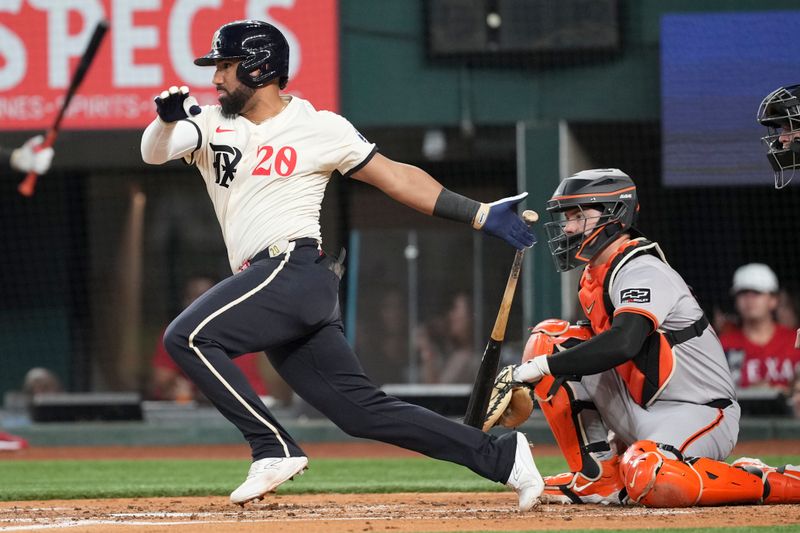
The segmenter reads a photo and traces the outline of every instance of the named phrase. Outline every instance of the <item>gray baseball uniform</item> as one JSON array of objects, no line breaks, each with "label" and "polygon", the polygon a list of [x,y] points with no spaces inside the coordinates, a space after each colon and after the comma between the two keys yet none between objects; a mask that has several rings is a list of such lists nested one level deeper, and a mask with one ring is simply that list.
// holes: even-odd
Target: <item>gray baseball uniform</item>
[{"label": "gray baseball uniform", "polygon": [[[608,428],[626,445],[642,439],[673,445],[688,456],[703,456],[722,460],[729,454],[737,440],[740,411],[724,353],[715,332],[709,327],[699,336],[672,347],[674,362],[672,374],[655,400],[646,408],[637,404],[628,392],[626,384],[614,369],[581,378],[580,382],[567,382],[578,400],[591,400],[597,408],[596,412],[587,410],[580,413],[590,443],[605,440]],[[623,312],[639,313],[649,318],[659,330],[676,331],[685,328],[701,317],[703,312],[682,277],[666,263],[651,255],[638,255],[622,266],[611,281],[609,293],[616,315]],[[728,406],[716,407],[705,405],[718,400],[732,400]]]}]

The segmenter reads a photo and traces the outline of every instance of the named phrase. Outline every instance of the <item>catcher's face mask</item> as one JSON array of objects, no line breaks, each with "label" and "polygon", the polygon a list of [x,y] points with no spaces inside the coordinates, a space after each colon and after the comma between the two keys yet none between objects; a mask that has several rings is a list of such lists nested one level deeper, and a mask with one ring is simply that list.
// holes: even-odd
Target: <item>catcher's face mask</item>
[{"label": "catcher's face mask", "polygon": [[552,221],[544,225],[548,235],[548,243],[558,271],[564,272],[586,263],[607,244],[622,230],[618,223],[619,215],[613,206],[606,210],[603,206],[582,206],[578,205],[561,212],[551,211]]},{"label": "catcher's face mask", "polygon": [[774,172],[775,188],[779,189],[789,184],[800,166],[800,101],[797,96],[800,92],[800,85],[793,85],[777,89],[764,98],[759,107],[757,118],[758,122],[767,128],[768,134],[762,138],[762,142],[767,146],[767,156]]},{"label": "catcher's face mask", "polygon": [[562,180],[546,206],[552,221],[544,225],[548,235],[548,244],[558,271],[563,272],[588,263],[595,255],[614,240],[620,232],[630,229],[635,221],[638,208],[636,188],[630,177],[617,168],[584,170]]}]

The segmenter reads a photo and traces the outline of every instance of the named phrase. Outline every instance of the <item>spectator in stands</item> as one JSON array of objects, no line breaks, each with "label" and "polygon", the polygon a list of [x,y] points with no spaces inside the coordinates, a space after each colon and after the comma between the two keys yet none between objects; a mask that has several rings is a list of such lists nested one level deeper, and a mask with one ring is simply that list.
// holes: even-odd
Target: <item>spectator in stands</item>
[{"label": "spectator in stands", "polygon": [[719,337],[728,358],[735,384],[741,389],[751,387],[761,387],[776,388],[787,394],[794,377],[796,367],[800,361],[800,351],[794,348],[795,332],[776,321],[779,286],[777,277],[770,267],[761,263],[751,263],[739,267],[734,274],[731,293],[734,297],[739,322],[737,326]]},{"label": "spectator in stands", "polygon": [[23,383],[23,392],[30,397],[37,394],[56,393],[62,392],[63,388],[59,379],[54,372],[46,368],[40,367],[33,367],[26,374]]},{"label": "spectator in stands", "polygon": [[[164,347],[162,330],[152,360],[152,379],[150,395],[153,399],[186,402],[205,399],[174,362]],[[236,358],[235,362],[241,369],[259,396],[266,396],[268,391],[260,372],[258,365],[258,356],[265,357],[261,354],[246,354]],[[215,281],[209,277],[197,276],[188,280],[184,288],[183,301],[183,308],[187,307],[195,300],[214,285]]]},{"label": "spectator in stands", "polygon": [[[24,378],[22,388],[22,394],[17,393],[20,399],[24,398],[24,404],[29,405],[33,396],[37,394],[62,392],[62,387],[59,378],[51,371],[42,367],[34,367],[27,372]],[[0,452],[21,450],[29,446],[27,440],[16,435],[0,431]]]},{"label": "spectator in stands", "polygon": [[417,339],[420,357],[421,381],[425,383],[471,383],[475,376],[477,357],[473,349],[472,336],[473,332],[472,309],[470,295],[464,292],[457,292],[450,300],[450,307],[442,316],[435,318],[422,326],[418,332]]}]

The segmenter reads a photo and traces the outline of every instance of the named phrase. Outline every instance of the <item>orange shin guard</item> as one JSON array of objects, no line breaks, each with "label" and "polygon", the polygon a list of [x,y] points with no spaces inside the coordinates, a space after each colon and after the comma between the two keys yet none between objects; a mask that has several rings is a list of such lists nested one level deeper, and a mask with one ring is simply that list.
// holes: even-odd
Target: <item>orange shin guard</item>
[{"label": "orange shin guard", "polygon": [[[572,408],[572,403],[565,388],[560,386],[547,400],[548,392],[556,379],[551,376],[545,376],[536,386],[534,390],[537,402],[545,417],[559,447],[567,462],[571,472],[579,472],[583,466],[581,447],[583,443],[579,441],[579,433],[576,429],[575,418]],[[599,472],[599,468],[595,469]]]},{"label": "orange shin guard", "polygon": [[785,467],[781,467],[767,473],[766,478],[766,485],[768,488],[768,493],[764,499],[764,503],[769,504],[783,504],[788,503],[795,504],[800,503],[800,469],[788,465]]},{"label": "orange shin guard", "polygon": [[800,503],[800,467],[789,465],[778,467],[769,466],[758,459],[744,457],[732,462],[733,466],[740,468],[760,477],[764,485],[763,503],[770,504]]},{"label": "orange shin guard", "polygon": [[760,478],[740,468],[707,458],[693,458],[686,461],[674,448],[649,441],[640,441],[630,446],[622,458],[621,469],[630,500],[651,507],[686,507],[696,505],[713,505],[743,503],[757,503],[761,501],[764,489]]},{"label": "orange shin guard", "polygon": [[705,458],[698,458],[691,466],[698,472],[703,481],[703,491],[698,505],[713,505],[743,503],[756,503],[760,502],[764,491],[764,487],[759,478],[746,471],[723,462]]},{"label": "orange shin guard", "polygon": [[[571,389],[565,384],[563,379],[556,380],[553,376],[546,376],[536,384],[534,391],[537,401],[569,466],[570,472],[575,473],[580,472],[591,481],[599,479],[602,474],[601,464],[589,453],[593,451],[602,451],[604,443],[586,443],[579,416],[580,411],[589,407],[588,402],[576,402]],[[522,358],[522,363],[538,355],[549,355],[589,339],[592,335],[591,329],[585,325],[570,325],[569,321],[558,319],[549,319],[541,322],[531,329],[532,333],[526,344]],[[604,449],[609,449],[607,444]]]}]

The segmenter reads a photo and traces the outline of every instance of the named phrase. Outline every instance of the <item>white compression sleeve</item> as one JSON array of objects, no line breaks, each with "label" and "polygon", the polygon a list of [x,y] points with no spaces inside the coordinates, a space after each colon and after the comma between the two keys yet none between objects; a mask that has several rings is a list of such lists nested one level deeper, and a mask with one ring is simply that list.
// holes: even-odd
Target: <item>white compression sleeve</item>
[{"label": "white compression sleeve", "polygon": [[199,133],[197,127],[187,121],[182,120],[177,122],[167,123],[158,118],[149,124],[142,135],[141,146],[141,153],[144,162],[150,164],[162,164],[167,161],[181,158],[190,154],[198,147],[199,139]]}]

